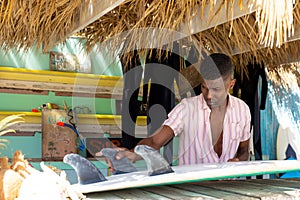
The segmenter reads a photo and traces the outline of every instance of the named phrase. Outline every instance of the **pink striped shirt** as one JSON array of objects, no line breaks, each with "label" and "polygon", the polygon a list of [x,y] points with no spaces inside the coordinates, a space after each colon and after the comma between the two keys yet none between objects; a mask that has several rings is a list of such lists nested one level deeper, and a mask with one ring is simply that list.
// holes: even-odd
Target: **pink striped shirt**
[{"label": "pink striped shirt", "polygon": [[233,96],[229,95],[229,99],[227,109],[225,115],[223,127],[223,135],[222,154],[219,158],[214,150],[212,142],[210,122],[209,117],[211,111],[204,99],[203,95],[201,94],[197,96],[183,99],[168,115],[168,119],[162,124],[169,126],[174,132],[175,136],[179,136],[179,146],[178,153],[179,165],[195,164],[202,163],[215,163],[226,162],[227,160],[235,157],[238,147],[240,142],[248,140],[250,137],[250,123],[251,117],[249,107],[241,100]]}]

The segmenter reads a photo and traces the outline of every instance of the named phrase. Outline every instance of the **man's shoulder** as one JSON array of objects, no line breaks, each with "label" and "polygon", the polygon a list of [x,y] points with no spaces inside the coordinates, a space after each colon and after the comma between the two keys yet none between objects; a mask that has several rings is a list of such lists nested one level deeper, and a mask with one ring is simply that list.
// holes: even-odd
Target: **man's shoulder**
[{"label": "man's shoulder", "polygon": [[233,104],[233,105],[237,104],[241,106],[246,107],[248,110],[249,108],[249,106],[241,99],[232,95],[228,95],[230,96],[230,99]]},{"label": "man's shoulder", "polygon": [[201,93],[200,95],[189,97],[184,98],[180,101],[183,103],[190,103],[199,101]]}]

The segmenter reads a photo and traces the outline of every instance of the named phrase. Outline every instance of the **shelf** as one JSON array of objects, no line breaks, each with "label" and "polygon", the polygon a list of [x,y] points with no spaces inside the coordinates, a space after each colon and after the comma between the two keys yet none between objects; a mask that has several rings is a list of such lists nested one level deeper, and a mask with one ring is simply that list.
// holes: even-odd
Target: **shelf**
[{"label": "shelf", "polygon": [[[78,119],[77,128],[80,133],[84,133],[90,136],[95,133],[108,133],[112,135],[120,136],[121,132],[121,116],[119,115],[87,114],[78,114]],[[19,132],[41,132],[42,128],[42,112],[21,112],[13,111],[15,112],[5,111],[0,111],[0,121],[7,116],[12,115],[20,114],[24,114],[25,123],[22,123],[12,126],[12,128]],[[144,137],[147,132],[146,120],[146,116],[138,116],[137,121],[136,131],[135,132],[138,137]]]},{"label": "shelf", "polygon": [[11,93],[13,93],[17,90],[38,91],[50,91],[59,93],[61,95],[64,93],[68,95],[87,95],[87,94],[96,96],[100,98],[109,98],[120,99],[122,98],[123,82],[122,77],[114,76],[108,76],[92,74],[88,74],[69,72],[48,71],[42,70],[30,70],[22,68],[2,67],[0,65],[0,89],[11,89]]},{"label": "shelf", "polygon": [[[90,124],[116,125],[120,125],[121,123],[121,116],[119,115],[113,115],[93,114],[79,114],[77,115],[78,119],[78,124]],[[42,123],[42,112],[25,112],[19,111],[21,112],[15,111],[0,111],[0,120],[9,115],[24,114],[25,122],[25,123],[40,124]],[[137,121],[137,125],[141,126],[145,126],[146,124],[146,116],[138,116]]]},{"label": "shelf", "polygon": [[[117,76],[110,76],[91,74],[87,74],[71,72],[64,72],[40,70],[32,70],[21,68],[16,68],[0,66],[0,92],[19,93],[27,92],[28,93],[32,93],[33,91],[37,94],[41,94],[41,92],[50,91],[54,92],[58,96],[82,96],[87,97],[108,98],[120,100],[122,99],[123,91],[123,77]],[[175,94],[177,100],[181,99],[178,90],[177,84],[176,83]],[[142,90],[140,90],[139,96],[142,96]]]}]

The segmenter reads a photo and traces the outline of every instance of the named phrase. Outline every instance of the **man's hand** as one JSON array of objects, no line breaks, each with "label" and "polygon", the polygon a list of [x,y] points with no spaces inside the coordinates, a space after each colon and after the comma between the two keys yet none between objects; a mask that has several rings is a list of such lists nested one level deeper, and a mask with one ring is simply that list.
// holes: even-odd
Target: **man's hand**
[{"label": "man's hand", "polygon": [[231,159],[230,159],[226,162],[236,162],[240,161],[239,158],[233,158]]},{"label": "man's hand", "polygon": [[[113,149],[117,151],[117,153],[115,159],[118,160],[122,159],[123,157],[127,157],[130,161],[134,163],[135,161],[143,159],[140,156],[133,152],[128,150],[129,149],[123,148],[115,148]],[[108,168],[112,174],[115,170],[110,160],[111,159],[105,158],[106,162],[108,166]],[[103,156],[101,152],[98,152],[94,155],[97,156]]]}]

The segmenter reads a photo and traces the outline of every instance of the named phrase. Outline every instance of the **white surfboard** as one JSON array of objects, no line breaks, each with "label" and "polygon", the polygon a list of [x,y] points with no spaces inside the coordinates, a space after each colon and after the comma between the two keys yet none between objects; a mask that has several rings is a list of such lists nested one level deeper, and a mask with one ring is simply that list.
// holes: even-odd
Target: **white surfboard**
[{"label": "white surfboard", "polygon": [[294,151],[298,160],[300,160],[300,134],[298,133],[293,132],[290,127],[284,127],[280,124],[278,129],[277,136],[276,153],[278,161],[279,160],[287,159],[286,152],[288,148],[288,145],[290,145]]},{"label": "white surfboard", "polygon": [[172,168],[174,172],[171,173],[153,176],[148,176],[148,170],[116,175],[107,176],[107,181],[84,185],[76,184],[72,185],[75,189],[83,193],[88,193],[106,191],[141,187],[163,185],[177,184],[189,182],[194,182],[232,178],[268,174],[274,174],[295,171],[300,171],[300,161],[296,160],[270,160],[266,161],[254,161],[234,162],[230,162],[219,164],[204,164],[181,166],[173,166]]}]

